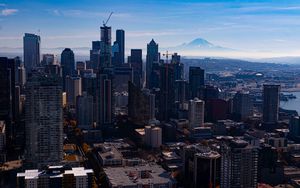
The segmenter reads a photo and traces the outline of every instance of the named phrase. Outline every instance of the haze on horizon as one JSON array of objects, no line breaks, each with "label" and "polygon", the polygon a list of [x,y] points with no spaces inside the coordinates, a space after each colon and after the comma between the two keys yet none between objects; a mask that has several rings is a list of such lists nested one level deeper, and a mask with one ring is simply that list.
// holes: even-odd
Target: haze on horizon
[{"label": "haze on horizon", "polygon": [[231,52],[225,52],[190,51],[178,52],[184,55],[201,56],[219,56],[256,58],[290,56],[299,56],[300,52],[299,44],[300,40],[300,0],[288,0],[284,1],[268,0],[215,0],[211,1],[205,0],[170,1],[164,0],[148,0],[144,1],[134,0],[124,1],[120,0],[100,1],[85,0],[81,1],[53,0],[38,1],[30,0],[25,1],[17,0],[0,0],[0,49],[5,47],[9,49],[22,48],[22,37],[26,32],[39,34],[42,39],[42,48],[47,49],[62,47],[78,48],[83,47],[90,47],[93,40],[99,40],[100,33],[99,28],[112,10],[114,13],[108,25],[112,26],[113,31],[120,28],[126,31],[126,48],[145,48],[147,43],[153,38],[165,49],[187,43],[197,38],[203,38],[216,45],[236,50]]}]

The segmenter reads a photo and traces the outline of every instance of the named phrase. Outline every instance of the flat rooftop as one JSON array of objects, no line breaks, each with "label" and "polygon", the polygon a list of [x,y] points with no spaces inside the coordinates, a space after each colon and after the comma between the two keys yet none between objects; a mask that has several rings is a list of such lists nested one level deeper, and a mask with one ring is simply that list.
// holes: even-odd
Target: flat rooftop
[{"label": "flat rooftop", "polygon": [[120,167],[104,168],[104,171],[106,175],[113,187],[124,186],[148,185],[151,184],[168,184],[171,182],[175,184],[177,182],[176,181],[170,178],[169,173],[167,173],[164,169],[159,166],[155,164],[152,165],[150,164],[147,165],[130,167]]}]

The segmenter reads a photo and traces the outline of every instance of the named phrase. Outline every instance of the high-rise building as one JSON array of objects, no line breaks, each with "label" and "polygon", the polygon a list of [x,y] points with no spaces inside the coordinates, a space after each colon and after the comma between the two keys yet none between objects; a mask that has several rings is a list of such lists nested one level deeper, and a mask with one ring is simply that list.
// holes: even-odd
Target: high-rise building
[{"label": "high-rise building", "polygon": [[113,66],[120,66],[121,64],[119,62],[120,58],[118,57],[120,56],[119,49],[119,44],[115,41],[112,46],[111,49],[112,51],[111,62]]},{"label": "high-rise building", "polygon": [[44,66],[49,65],[53,65],[55,62],[55,58],[54,54],[43,54],[42,59],[41,65]]},{"label": "high-rise building", "polygon": [[249,145],[245,140],[232,139],[234,140],[228,140],[224,141],[221,145],[220,151],[221,157],[221,187],[239,188],[243,187],[252,188],[256,188],[257,186],[258,159],[258,151],[256,147]]},{"label": "high-rise building", "polygon": [[289,135],[293,140],[300,141],[300,117],[298,116],[295,116],[291,117],[289,124]]},{"label": "high-rise building", "polygon": [[25,106],[26,110],[25,115],[26,144],[25,161],[28,166],[40,168],[45,165],[58,164],[63,160],[63,127],[62,94],[61,79],[58,77],[51,76],[36,72],[29,77],[26,86],[26,97]]},{"label": "high-rise building", "polygon": [[0,57],[0,119],[5,121],[6,125],[6,129],[7,139],[11,139],[14,138],[14,127],[13,122],[17,116],[16,111],[15,80],[15,59],[9,59],[5,57]]},{"label": "high-rise building", "polygon": [[229,105],[228,101],[226,101],[222,99],[208,99],[210,100],[206,100],[205,105],[205,112],[206,120],[209,122],[215,122],[219,120],[224,120],[228,118],[229,112]]},{"label": "high-rise building", "polygon": [[175,101],[179,102],[181,104],[186,101],[187,97],[186,92],[187,94],[188,86],[188,82],[185,80],[176,80],[175,83]]},{"label": "high-rise building", "polygon": [[194,99],[189,101],[189,121],[190,129],[194,129],[194,128],[203,126],[204,124],[204,108],[205,102],[196,98]]},{"label": "high-rise building", "polygon": [[175,77],[174,70],[174,64],[162,64],[160,67],[160,96],[159,101],[160,99],[159,106],[159,120],[166,121],[168,121],[175,113],[175,82],[174,75]]},{"label": "high-rise building", "polygon": [[62,51],[61,56],[61,65],[62,69],[63,83],[63,90],[64,92],[66,88],[65,83],[66,76],[73,76],[73,75],[75,71],[75,59],[73,51],[69,48],[66,48]]},{"label": "high-rise building", "polygon": [[133,70],[133,82],[136,86],[141,87],[142,87],[143,79],[143,66],[142,53],[142,49],[131,49],[130,61],[129,62]]},{"label": "high-rise building", "polygon": [[145,126],[145,144],[150,147],[155,148],[159,148],[162,144],[162,129],[160,127],[150,126]]},{"label": "high-rise building", "polygon": [[271,146],[267,144],[262,144],[259,146],[258,171],[258,182],[268,184],[274,186],[280,184],[284,182],[284,168],[282,162],[281,163],[279,159],[278,161],[278,152],[276,148]]},{"label": "high-rise building", "polygon": [[125,31],[121,29],[117,29],[119,30],[116,30],[116,42],[118,45],[118,54],[117,58],[118,60],[118,64],[124,64],[125,54]]},{"label": "high-rise building", "polygon": [[274,125],[276,124],[278,120],[279,108],[279,103],[280,85],[276,85],[266,84],[264,85],[263,86],[263,123],[265,124]]},{"label": "high-rise building", "polygon": [[220,177],[221,179],[220,169],[221,157],[219,153],[210,149],[209,147],[198,144],[199,145],[190,145],[185,147],[183,152],[184,172],[184,177],[185,187],[196,188],[220,187]]},{"label": "high-rise building", "polygon": [[128,84],[129,89],[128,110],[128,115],[131,121],[132,121],[136,124],[138,124],[142,125],[147,124],[152,121],[155,120],[155,95],[150,92],[150,90],[146,89],[141,89],[141,88],[134,85],[133,83],[129,82]]},{"label": "high-rise building", "polygon": [[119,67],[114,67],[114,91],[117,92],[121,93],[122,92],[128,92],[128,84],[129,80],[131,83],[133,80],[133,71],[131,67],[127,66],[123,66]]},{"label": "high-rise building", "polygon": [[100,27],[101,33],[101,39],[100,62],[100,67],[97,68],[101,68],[110,67],[111,65],[112,48],[111,45],[111,27],[109,27],[105,25],[101,26],[103,27]]},{"label": "high-rise building", "polygon": [[4,121],[0,121],[0,163],[5,163],[6,161],[6,125]]},{"label": "high-rise building", "polygon": [[233,108],[232,110],[235,117],[239,120],[244,120],[252,116],[252,111],[253,105],[251,97],[249,93],[250,92],[240,92],[236,93],[233,99]]},{"label": "high-rise building", "polygon": [[98,74],[97,93],[97,118],[97,123],[102,129],[107,127],[111,125],[113,123],[114,115],[114,109],[113,102],[114,104],[113,97],[113,84],[112,80],[113,80],[110,70],[106,70],[109,72],[103,72]]},{"label": "high-rise building", "polygon": [[174,78],[176,80],[182,80],[184,76],[184,67],[183,63],[180,62],[180,55],[179,55],[176,53],[175,52],[172,56],[171,63],[175,65],[173,65],[174,67],[174,75],[175,73]]},{"label": "high-rise building", "polygon": [[158,63],[159,61],[159,55],[158,48],[158,44],[152,39],[148,45],[147,43],[147,47],[146,64],[146,86],[147,88],[151,88],[151,77],[153,65],[153,63]]},{"label": "high-rise building", "polygon": [[92,50],[90,50],[90,65],[91,66],[87,65],[87,69],[94,69],[94,70],[98,68],[99,65],[100,67],[100,53],[101,45],[101,41],[92,41]]},{"label": "high-rise building", "polygon": [[25,33],[24,37],[23,38],[23,55],[25,67],[27,72],[31,72],[31,70],[39,66],[40,64],[40,45],[41,41],[40,36],[33,34]]},{"label": "high-rise building", "polygon": [[93,118],[94,113],[93,96],[87,94],[87,92],[83,92],[83,95],[81,96],[77,96],[76,113],[77,118],[77,122],[78,128],[83,129],[92,129],[92,128],[94,124],[94,116]]},{"label": "high-rise building", "polygon": [[65,83],[66,87],[67,101],[67,105],[71,107],[76,107],[76,100],[77,96],[83,95],[82,94],[82,88],[81,77],[75,76],[67,76],[65,80],[66,84]]},{"label": "high-rise building", "polygon": [[200,88],[204,86],[204,70],[199,67],[189,67],[189,85],[190,99],[192,99],[196,97],[200,97],[199,94],[199,92]]}]

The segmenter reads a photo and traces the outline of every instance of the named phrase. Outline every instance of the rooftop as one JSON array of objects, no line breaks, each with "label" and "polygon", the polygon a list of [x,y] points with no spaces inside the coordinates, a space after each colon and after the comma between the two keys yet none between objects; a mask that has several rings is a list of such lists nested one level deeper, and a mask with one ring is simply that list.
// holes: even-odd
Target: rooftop
[{"label": "rooftop", "polygon": [[159,166],[155,164],[155,165],[148,164],[148,165],[141,166],[127,167],[104,168],[104,171],[106,175],[113,187],[122,186],[148,185],[151,184],[169,184],[170,182],[175,183],[175,180],[171,179],[168,173],[163,169]]}]

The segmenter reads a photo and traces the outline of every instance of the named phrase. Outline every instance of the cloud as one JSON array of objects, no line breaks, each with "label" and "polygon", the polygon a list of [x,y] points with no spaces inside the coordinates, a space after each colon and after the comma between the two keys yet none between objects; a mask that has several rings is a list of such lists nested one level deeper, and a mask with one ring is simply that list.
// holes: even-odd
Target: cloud
[{"label": "cloud", "polygon": [[19,10],[17,9],[5,9],[1,10],[1,15],[6,16],[8,16],[16,14]]},{"label": "cloud", "polygon": [[[108,17],[110,13],[108,12],[89,11],[76,9],[71,9],[61,10],[56,9],[52,10],[46,10],[50,13],[56,16],[77,17],[76,18],[80,17],[81,18],[92,18],[101,17],[106,18]],[[116,18],[127,18],[131,17],[131,15],[127,13],[113,13],[113,17]]]}]

